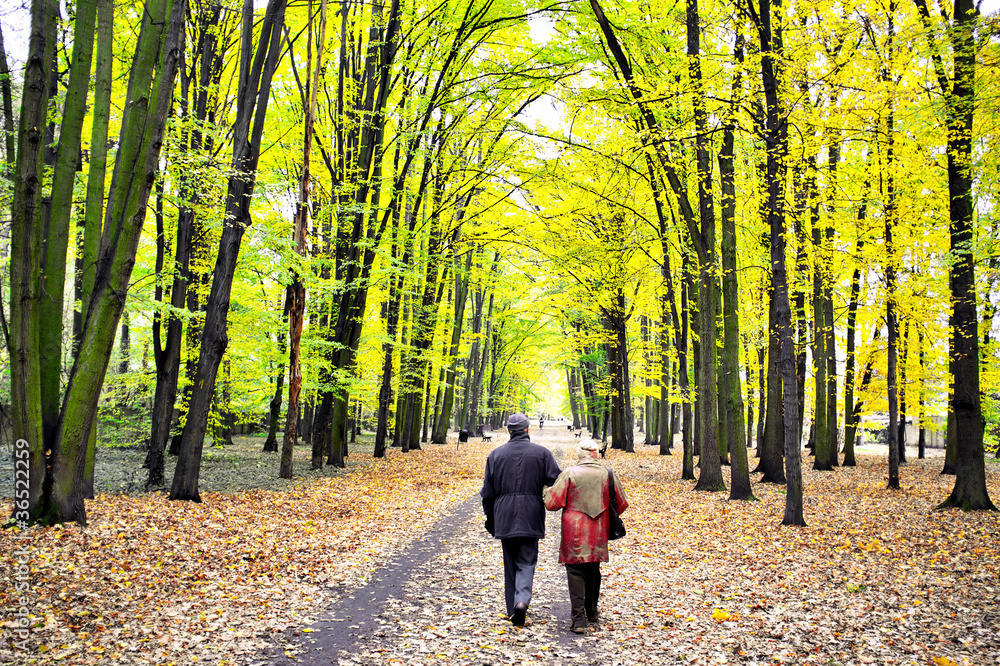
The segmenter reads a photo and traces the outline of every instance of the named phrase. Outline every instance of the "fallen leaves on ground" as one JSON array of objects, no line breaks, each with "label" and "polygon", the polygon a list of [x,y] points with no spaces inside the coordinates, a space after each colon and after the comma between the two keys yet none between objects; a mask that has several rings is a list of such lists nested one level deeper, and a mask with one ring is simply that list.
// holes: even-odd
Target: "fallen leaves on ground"
[{"label": "fallen leaves on ground", "polygon": [[[955,478],[939,476],[941,458],[903,464],[900,491],[885,490],[885,460],[863,454],[857,467],[816,473],[804,465],[805,528],[780,527],[784,504],[783,487],[755,483],[756,502],[729,502],[726,493],[693,492],[693,482],[680,480],[680,456],[658,457],[656,449],[640,447],[634,455],[611,450],[609,457],[633,505],[624,515],[630,534],[612,545],[612,561],[604,566],[601,625],[580,639],[569,634],[564,573],[555,561],[558,536],[551,528],[542,557],[528,627],[516,630],[500,618],[503,584],[498,545],[483,534],[479,518],[468,521],[469,536],[422,568],[405,591],[375,618],[385,629],[367,639],[352,663],[536,663],[677,664],[1000,664],[1000,612],[996,606],[1000,568],[1000,515],[932,510],[950,491]],[[364,583],[391,554],[427,529],[442,513],[477,492],[488,446],[472,443],[390,456],[335,478],[315,480],[286,491],[204,495],[202,505],[169,502],[160,495],[102,496],[89,504],[90,527],[32,528],[32,609],[35,624],[30,643],[38,663],[109,664],[249,664],[290,627],[307,630],[306,618],[323,610],[336,596]],[[991,497],[1000,499],[1000,472],[993,462],[986,466]],[[0,544],[10,553],[16,532],[5,531]],[[0,605],[12,606],[11,589],[3,588]],[[12,581],[9,557],[0,574]]]},{"label": "fallen leaves on ground", "polygon": [[480,488],[485,449],[472,443],[461,447],[439,446],[406,454],[391,449],[386,459],[361,466],[347,475],[316,480],[279,492],[258,490],[236,494],[202,493],[202,503],[171,502],[161,493],[134,496],[102,495],[88,503],[88,527],[70,525],[0,532],[0,548],[4,552],[0,601],[6,626],[12,627],[8,609],[14,606],[13,561],[6,554],[29,543],[31,566],[29,605],[33,618],[28,652],[12,652],[13,633],[7,630],[0,654],[2,662],[34,654],[35,663],[108,664],[233,663],[268,646],[268,635],[285,630],[339,589],[363,584],[380,560],[433,524],[447,507],[472,495]]},{"label": "fallen leaves on ground", "polygon": [[[913,460],[901,466],[901,490],[886,490],[886,463],[881,457],[862,455],[857,467],[821,472],[810,470],[811,459],[803,459],[806,528],[781,527],[785,498],[783,485],[754,484],[755,502],[729,501],[727,493],[692,492],[692,483],[679,480],[680,456],[659,457],[649,450],[635,456],[614,451],[613,464],[633,504],[625,516],[630,532],[613,550],[606,599],[622,612],[616,639],[622,658],[618,663],[657,662],[661,663],[928,664],[1000,664],[1000,607],[1000,515],[994,512],[933,511],[954,486],[954,477],[939,475],[943,458]],[[1000,498],[1000,468],[991,462],[987,467],[990,497]]]}]

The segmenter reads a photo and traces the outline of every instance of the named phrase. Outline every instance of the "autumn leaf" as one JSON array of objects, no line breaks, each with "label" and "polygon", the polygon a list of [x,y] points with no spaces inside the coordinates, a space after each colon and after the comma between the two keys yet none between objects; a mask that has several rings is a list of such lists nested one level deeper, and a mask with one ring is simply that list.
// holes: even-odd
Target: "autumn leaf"
[{"label": "autumn leaf", "polygon": [[729,612],[721,609],[715,609],[712,613],[712,619],[718,622],[728,621],[732,616]]},{"label": "autumn leaf", "polygon": [[958,663],[947,657],[937,656],[932,658],[932,662],[938,666],[959,666]]}]

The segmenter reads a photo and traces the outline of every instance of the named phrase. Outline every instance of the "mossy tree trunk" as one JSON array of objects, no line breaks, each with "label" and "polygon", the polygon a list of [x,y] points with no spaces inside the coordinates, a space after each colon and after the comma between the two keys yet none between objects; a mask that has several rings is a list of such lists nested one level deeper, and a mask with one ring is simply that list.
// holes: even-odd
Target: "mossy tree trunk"
[{"label": "mossy tree trunk", "polygon": [[[120,295],[128,289],[148,199],[153,185],[179,54],[186,5],[185,1],[153,0],[146,4],[141,31],[132,63],[115,165],[89,299],[84,304],[80,336],[65,389],[60,394],[58,381],[53,387],[49,373],[61,359],[61,328],[45,318],[45,312],[58,301],[58,322],[62,321],[62,285],[65,269],[69,219],[90,70],[96,15],[96,3],[78,4],[73,57],[48,211],[42,210],[43,180],[42,129],[48,104],[47,81],[53,67],[57,10],[54,2],[38,0],[32,7],[32,30],[24,85],[11,235],[12,314],[10,347],[15,437],[28,440],[30,461],[29,520],[45,524],[73,521],[86,524],[84,476],[89,439],[124,303]],[[48,264],[58,259],[62,266],[46,276],[45,305],[41,304],[42,278]],[[60,329],[58,346],[39,329]],[[41,251],[43,233],[48,240],[44,257]],[[51,413],[51,404],[61,405],[56,413]],[[55,275],[61,275],[55,295]]]},{"label": "mossy tree trunk", "polygon": [[[727,371],[725,397],[728,407],[731,448],[731,482],[730,499],[746,500],[753,498],[748,466],[742,387],[739,370],[739,289],[737,268],[736,203],[734,152],[736,121],[736,101],[742,96],[741,68],[736,68],[732,84],[733,103],[724,127],[722,146],[718,157],[721,192],[722,241],[721,246],[723,296],[724,354],[726,358],[725,367]],[[742,64],[744,43],[742,31],[738,31],[734,51],[735,60]]]}]

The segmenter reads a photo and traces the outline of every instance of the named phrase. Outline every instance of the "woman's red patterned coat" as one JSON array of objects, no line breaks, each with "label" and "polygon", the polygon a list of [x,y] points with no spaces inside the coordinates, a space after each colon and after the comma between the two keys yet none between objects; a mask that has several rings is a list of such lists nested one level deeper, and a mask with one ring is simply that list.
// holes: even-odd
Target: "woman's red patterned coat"
[{"label": "woman's red patterned coat", "polygon": [[[546,508],[551,511],[563,509],[561,524],[561,541],[559,563],[574,564],[608,561],[608,538],[609,470],[596,459],[587,459],[562,472],[552,487],[544,490],[543,496]],[[629,505],[621,485],[615,476],[615,487],[618,512],[623,513]]]}]

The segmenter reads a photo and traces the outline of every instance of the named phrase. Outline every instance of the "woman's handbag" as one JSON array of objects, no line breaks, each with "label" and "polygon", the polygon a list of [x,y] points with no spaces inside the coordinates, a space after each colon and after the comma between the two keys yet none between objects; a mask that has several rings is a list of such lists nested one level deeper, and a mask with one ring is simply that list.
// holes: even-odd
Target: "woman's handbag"
[{"label": "woman's handbag", "polygon": [[626,529],[620,516],[617,509],[616,495],[614,477],[610,467],[606,467],[609,477],[609,525],[608,540],[615,540],[626,536]]}]

